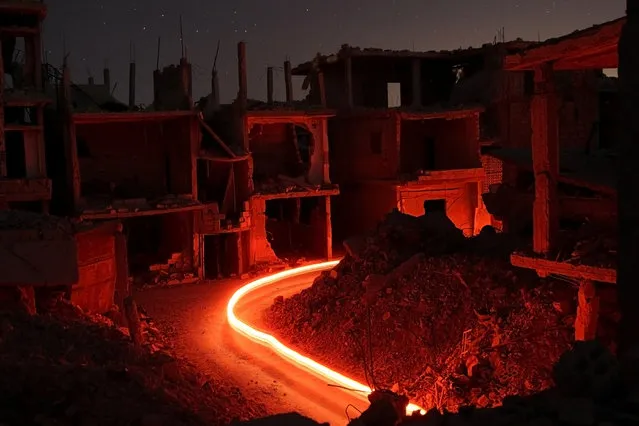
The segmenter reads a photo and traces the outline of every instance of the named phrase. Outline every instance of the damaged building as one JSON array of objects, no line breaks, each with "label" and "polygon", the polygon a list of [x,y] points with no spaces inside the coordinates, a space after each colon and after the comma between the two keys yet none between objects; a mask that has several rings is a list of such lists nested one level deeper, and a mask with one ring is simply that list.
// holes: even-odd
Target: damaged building
[{"label": "damaged building", "polygon": [[[194,227],[195,213],[204,208],[198,199],[196,165],[196,159],[201,137],[197,113],[183,99],[190,99],[190,71],[188,63],[184,59],[179,66],[155,71],[156,95],[163,88],[184,87],[182,95],[171,92],[160,100],[156,98],[152,108],[141,110],[135,103],[135,63],[130,66],[130,88],[128,105],[121,103],[112,97],[108,70],[104,70],[104,82],[98,85],[91,77],[87,85],[72,84],[67,65],[62,72],[62,81],[54,87],[58,90],[58,109],[52,113],[54,122],[60,115],[64,118],[59,126],[51,123],[51,146],[62,138],[65,150],[52,151],[50,157],[53,162],[65,165],[56,169],[55,180],[58,199],[64,201],[60,208],[66,208],[67,214],[91,222],[121,221],[127,240],[128,273],[162,281],[184,281],[198,274],[200,238]],[[175,68],[184,72],[171,72]]]},{"label": "damaged building", "polygon": [[[529,250],[516,253],[510,257],[513,265],[534,270],[541,276],[559,276],[575,282],[579,287],[577,316],[575,326],[576,340],[588,340],[598,338],[614,341],[614,336],[602,333],[615,328],[598,320],[600,316],[610,322],[610,313],[615,311],[616,258],[618,237],[617,220],[617,189],[618,125],[615,119],[618,104],[608,88],[601,97],[602,108],[598,113],[600,131],[594,141],[577,137],[567,143],[561,136],[561,112],[559,108],[561,73],[572,70],[589,70],[599,72],[603,69],[613,69],[618,67],[618,45],[625,18],[570,34],[508,56],[505,62],[507,69],[516,72],[524,71],[533,73],[535,86],[530,112],[530,120],[533,124],[532,147],[526,150],[502,149],[491,152],[495,157],[520,169],[532,172],[527,186],[512,187],[499,203],[499,191],[494,196],[495,205],[508,215],[513,208],[532,213],[532,245]],[[504,207],[505,196],[509,199],[510,209]]]},{"label": "damaged building", "polygon": [[39,2],[6,2],[0,2],[0,24],[2,51],[0,66],[2,101],[2,114],[0,134],[0,205],[10,208],[43,212],[47,212],[52,195],[51,181],[48,177],[45,156],[43,121],[44,107],[52,101],[44,95],[41,56],[41,25],[46,15],[46,7]]},{"label": "damaged building", "polygon": [[[535,87],[534,73],[528,70],[510,70],[509,56],[543,43],[518,40],[459,50],[422,52],[356,48],[344,45],[337,54],[316,57],[294,69],[293,74],[306,77],[305,86],[309,88],[308,101],[340,111],[329,123],[332,163],[331,175],[346,196],[337,198],[335,204],[335,234],[342,238],[356,229],[360,232],[375,225],[383,212],[395,207],[409,214],[423,214],[425,202],[434,209],[444,209],[454,223],[468,235],[476,234],[485,224],[500,229],[520,231],[531,223],[531,215],[514,213],[511,217],[487,211],[481,195],[494,191],[502,184],[522,180],[521,169],[502,159],[496,152],[502,149],[530,149],[534,126],[530,113]],[[601,115],[600,104],[614,105],[615,99],[608,83],[607,96],[601,97],[602,69],[565,69],[557,72],[559,137],[563,146],[573,149],[591,150],[602,139],[599,135],[614,131],[614,114]],[[368,205],[366,219],[354,221],[345,213],[362,204]],[[530,219],[526,224],[518,224],[525,216]]]},{"label": "damaged building", "polygon": [[331,146],[331,178],[340,185],[341,195],[335,202],[335,234],[342,238],[369,230],[393,208],[418,217],[426,211],[444,211],[466,235],[475,235],[486,225],[491,225],[491,219],[484,207],[481,196],[485,175],[480,156],[480,116],[484,109],[482,104],[451,106],[447,101],[457,80],[452,70],[459,59],[446,52],[417,52],[351,48],[345,45],[336,55],[318,57],[295,68],[292,73],[306,77],[306,84],[310,86],[309,101],[336,109],[340,112],[328,123]]},{"label": "damaged building", "polygon": [[[310,108],[306,104],[293,101],[290,62],[285,65],[287,96],[286,102],[274,102],[273,97],[273,69],[269,67],[267,82],[268,102],[249,101],[246,79],[246,52],[244,43],[239,43],[238,51],[240,91],[233,105],[220,105],[215,96],[217,81],[213,79],[212,94],[201,107],[208,114],[204,141],[209,140],[206,158],[206,178],[214,182],[226,182],[213,176],[229,173],[228,185],[208,190],[218,194],[218,209],[225,218],[230,212],[241,218],[239,231],[244,234],[243,244],[239,244],[239,257],[244,262],[239,271],[286,259],[313,258],[332,258],[331,197],[340,193],[337,185],[332,184],[329,177],[328,132],[328,120],[335,113],[325,108]],[[217,248],[223,244],[213,231],[207,231]],[[217,263],[206,267],[219,268]]]},{"label": "damaged building", "polygon": [[0,211],[0,268],[3,272],[0,282],[0,301],[5,307],[18,305],[31,312],[36,311],[36,302],[41,303],[53,294],[61,294],[85,310],[104,313],[112,307],[117,289],[123,290],[127,285],[126,265],[125,241],[117,222],[78,224],[67,218],[49,216],[53,194],[52,183],[56,164],[52,165],[48,155],[60,147],[46,147],[46,111],[57,99],[48,92],[49,67],[43,66],[41,57],[42,35],[41,27],[47,12],[46,6],[40,1],[2,1],[0,5],[0,38],[2,54],[0,62],[0,97],[2,117],[0,123]]}]

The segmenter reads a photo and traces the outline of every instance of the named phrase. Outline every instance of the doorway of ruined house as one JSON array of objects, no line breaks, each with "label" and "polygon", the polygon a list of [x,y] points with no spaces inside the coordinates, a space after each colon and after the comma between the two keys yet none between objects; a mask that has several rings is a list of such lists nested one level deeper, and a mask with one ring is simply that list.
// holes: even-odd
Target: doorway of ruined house
[{"label": "doorway of ruined house", "polygon": [[435,212],[446,213],[446,200],[444,199],[436,199],[434,200],[428,200],[424,202],[424,213],[426,214]]},{"label": "doorway of ruined house", "polygon": [[323,257],[326,249],[326,238],[325,221],[321,220],[320,203],[321,197],[303,197],[299,198],[266,200],[266,227],[267,237],[274,252],[281,259],[297,259],[301,258],[314,259]]}]

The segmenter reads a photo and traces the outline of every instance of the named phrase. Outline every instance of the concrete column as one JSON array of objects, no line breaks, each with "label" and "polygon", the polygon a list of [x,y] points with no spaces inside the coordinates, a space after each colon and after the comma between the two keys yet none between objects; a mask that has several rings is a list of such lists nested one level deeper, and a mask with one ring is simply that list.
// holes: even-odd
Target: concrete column
[{"label": "concrete column", "polygon": [[585,280],[581,282],[578,294],[578,303],[577,314],[575,322],[575,340],[580,341],[593,340],[596,338],[598,322],[600,300],[597,294],[596,285],[591,281]]},{"label": "concrete column", "polygon": [[123,228],[121,224],[119,224],[115,236],[115,248],[116,270],[116,282],[115,287],[114,302],[120,309],[124,309],[124,299],[129,296],[130,288],[129,290],[128,273],[128,257],[126,236],[122,233]]},{"label": "concrete column", "polygon": [[325,254],[327,259],[331,259],[333,257],[332,244],[332,231],[331,208],[331,197],[326,195],[324,203],[324,212],[325,226],[326,246],[326,250]]},{"label": "concrete column", "polygon": [[289,61],[285,61],[284,66],[285,83],[286,103],[292,103],[294,99],[293,98],[292,74],[291,62]]},{"label": "concrete column", "polygon": [[219,83],[219,79],[218,75],[217,70],[213,69],[211,77],[211,91],[212,111],[218,111],[220,107],[220,100]]},{"label": "concrete column", "polygon": [[559,172],[559,145],[558,116],[552,64],[545,64],[535,70],[535,93],[532,100],[531,109],[533,166],[535,178],[535,197],[533,209],[533,247],[536,254],[549,255],[555,247],[559,226],[559,209],[557,187]]}]

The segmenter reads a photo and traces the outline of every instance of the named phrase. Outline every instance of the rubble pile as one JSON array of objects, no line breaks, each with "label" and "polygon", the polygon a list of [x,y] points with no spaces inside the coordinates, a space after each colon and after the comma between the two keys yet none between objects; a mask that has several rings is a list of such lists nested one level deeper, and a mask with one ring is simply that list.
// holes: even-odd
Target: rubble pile
[{"label": "rubble pile", "polygon": [[[263,415],[263,408],[246,402],[239,390],[200,374],[188,364],[171,356],[163,350],[157,336],[147,336],[147,343],[142,348],[132,345],[126,331],[115,327],[106,317],[85,315],[76,307],[64,301],[52,308],[50,314],[34,316],[15,313],[0,313],[0,372],[3,378],[0,388],[0,424],[45,425],[204,425],[227,424],[235,418],[243,419]],[[147,335],[153,330],[147,326]]]},{"label": "rubble pile", "polygon": [[565,282],[539,279],[533,272],[513,269],[508,260],[514,244],[506,235],[489,232],[468,240],[442,213],[415,218],[395,211],[369,236],[346,241],[347,256],[333,270],[323,273],[310,288],[286,300],[279,297],[265,315],[266,324],[285,341],[326,364],[379,388],[391,389],[404,394],[421,406],[453,410],[468,404],[486,407],[498,405],[508,395],[526,395],[548,388],[552,383],[551,371],[553,363],[569,348],[573,337],[575,291]]},{"label": "rubble pile", "polygon": [[[527,397],[511,396],[505,399],[502,406],[496,408],[478,409],[471,407],[464,407],[455,414],[431,410],[424,415],[410,416],[397,423],[402,426],[489,425],[517,426],[522,425],[542,425],[546,426],[563,425],[587,426],[594,425],[627,425],[639,423],[639,388],[636,373],[636,366],[639,359],[638,354],[632,354],[620,362],[598,342],[577,342],[572,350],[563,354],[554,368],[554,378],[556,385],[547,390]],[[360,418],[350,424],[366,425],[374,423],[365,421],[369,418],[380,419],[385,410],[380,402],[376,407],[372,405]]]},{"label": "rubble pile", "polygon": [[67,235],[73,235],[77,229],[79,225],[67,219],[49,215],[45,215],[26,211],[10,210],[0,211],[0,230],[5,231],[36,231],[41,237],[45,238],[49,235],[56,235],[60,234]]}]

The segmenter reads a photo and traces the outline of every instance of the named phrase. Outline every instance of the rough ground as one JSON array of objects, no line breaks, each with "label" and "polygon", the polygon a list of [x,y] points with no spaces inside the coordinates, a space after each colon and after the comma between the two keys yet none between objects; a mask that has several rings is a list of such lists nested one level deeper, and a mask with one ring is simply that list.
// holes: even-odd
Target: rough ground
[{"label": "rough ground", "polygon": [[540,280],[533,274],[511,268],[507,255],[515,248],[504,236],[488,232],[479,237],[467,240],[444,215],[415,218],[396,212],[390,214],[373,235],[345,242],[349,253],[337,267],[318,278],[310,288],[288,299],[277,299],[264,319],[274,333],[309,355],[371,384],[403,393],[422,406],[455,410],[464,405],[487,407],[498,405],[508,395],[529,395],[547,388],[552,384],[552,366],[569,347],[573,334],[574,291],[567,283],[550,280]]},{"label": "rough ground", "polygon": [[[634,425],[639,424],[639,386],[637,364],[639,352],[629,353],[618,360],[599,342],[577,342],[572,350],[563,354],[553,369],[554,387],[527,397],[508,396],[500,407],[483,409],[464,407],[457,413],[442,413],[434,409],[423,415],[415,415],[403,418],[404,410],[391,404],[398,399],[395,395],[377,393],[371,395],[371,405],[361,416],[350,424],[360,426],[437,426],[492,425],[515,426],[526,425],[547,426]],[[384,421],[384,419],[399,420],[395,421]]]},{"label": "rough ground", "polygon": [[3,379],[0,383],[0,423],[8,425],[138,425],[142,426],[179,425],[225,425],[235,418],[250,418],[265,414],[259,405],[247,403],[238,389],[200,374],[188,364],[169,355],[155,329],[147,323],[145,331],[148,344],[136,350],[131,343],[126,331],[116,328],[106,317],[85,315],[72,305],[58,301],[49,314],[33,316],[16,313],[0,313],[0,373]]}]

